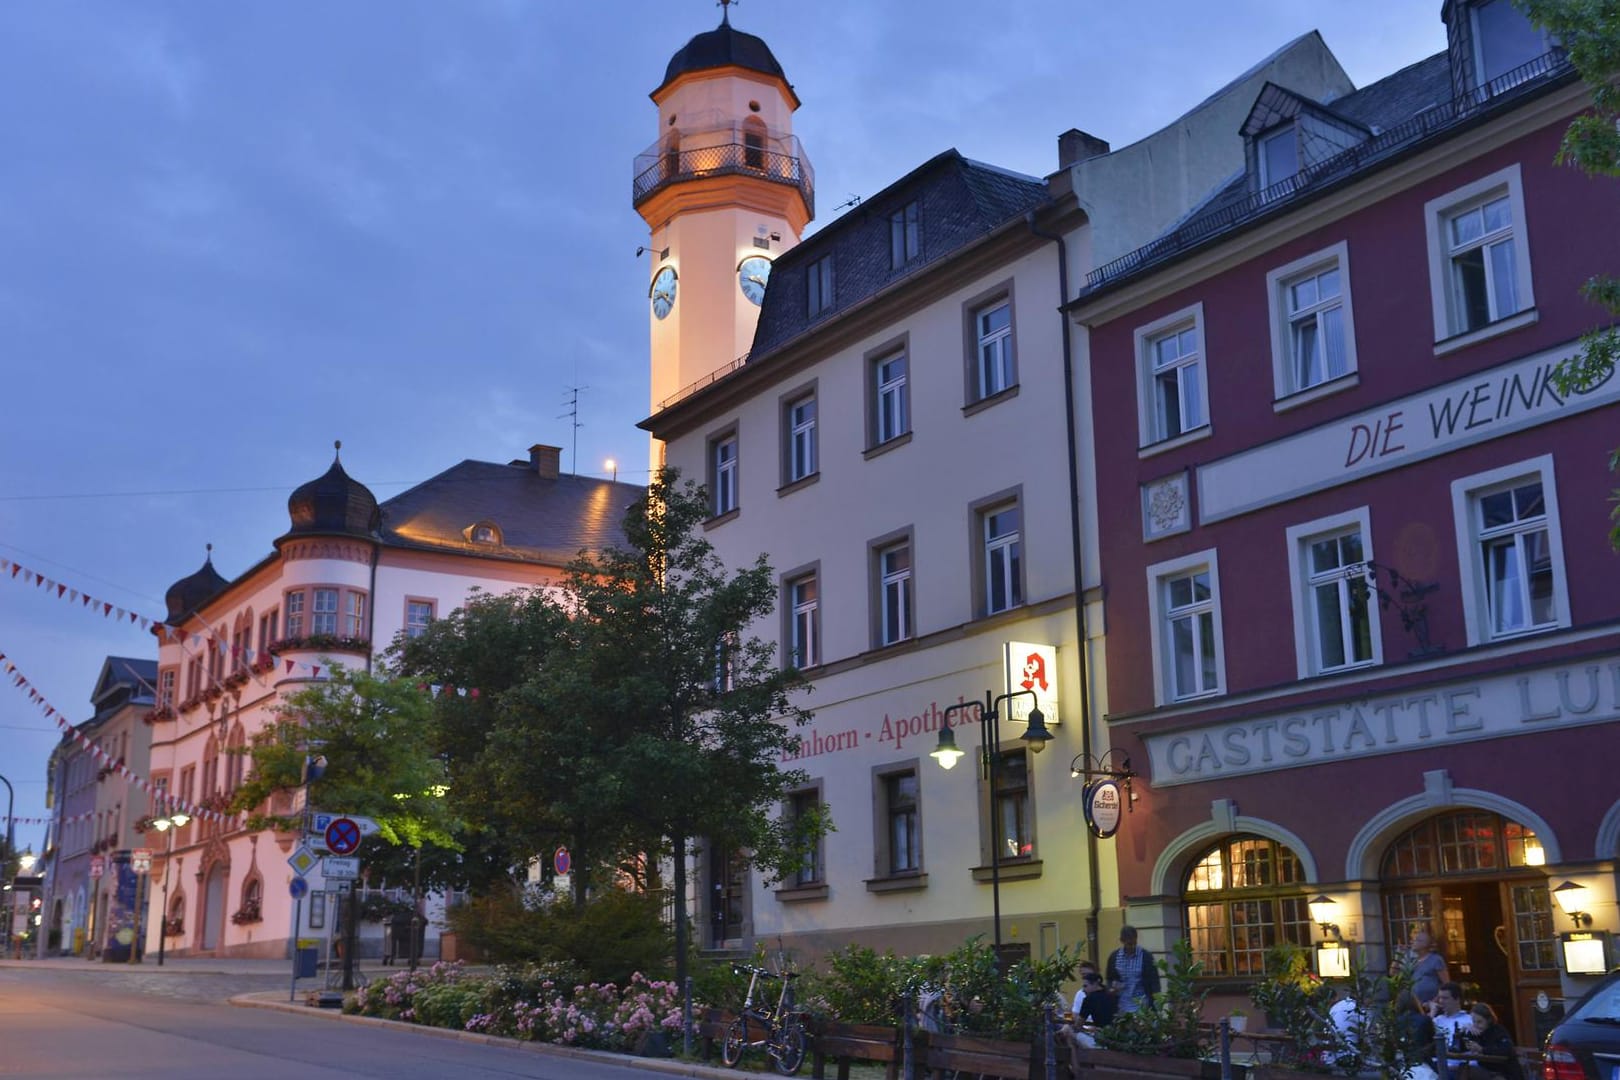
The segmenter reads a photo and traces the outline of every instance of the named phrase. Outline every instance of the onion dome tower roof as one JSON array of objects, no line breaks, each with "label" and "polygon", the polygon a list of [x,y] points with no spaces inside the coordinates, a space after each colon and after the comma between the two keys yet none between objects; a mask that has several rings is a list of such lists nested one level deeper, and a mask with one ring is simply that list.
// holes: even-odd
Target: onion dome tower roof
[{"label": "onion dome tower roof", "polygon": [[[298,487],[288,499],[290,529],[282,539],[305,535],[346,535],[368,538],[376,537],[381,524],[377,500],[369,489],[348,475],[336,454],[333,464],[324,475]],[[335,442],[335,450],[341,451],[341,442]]]},{"label": "onion dome tower roof", "polygon": [[167,622],[172,625],[177,625],[190,613],[215,595],[228,584],[227,580],[216,571],[211,560],[212,545],[208,544],[208,557],[202,567],[196,572],[174,583],[166,592]]},{"label": "onion dome tower roof", "polygon": [[654,97],[677,78],[686,73],[730,66],[735,66],[769,75],[787,82],[784,71],[764,41],[757,36],[738,31],[730,26],[728,15],[723,12],[722,23],[716,29],[693,36],[670,60],[662,84],[653,92]]}]

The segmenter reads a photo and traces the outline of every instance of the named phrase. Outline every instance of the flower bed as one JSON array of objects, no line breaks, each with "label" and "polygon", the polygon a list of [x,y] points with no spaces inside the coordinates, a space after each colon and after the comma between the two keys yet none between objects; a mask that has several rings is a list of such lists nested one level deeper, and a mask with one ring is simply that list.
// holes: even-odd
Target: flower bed
[{"label": "flower bed", "polygon": [[357,991],[344,1008],[346,1012],[520,1039],[605,1050],[634,1050],[645,1035],[655,1031],[680,1032],[682,1016],[680,996],[674,982],[651,980],[636,972],[622,989],[612,983],[578,983],[567,965],[551,964],[517,968],[498,968],[490,975],[470,975],[461,963],[439,963],[416,972],[404,971]]}]

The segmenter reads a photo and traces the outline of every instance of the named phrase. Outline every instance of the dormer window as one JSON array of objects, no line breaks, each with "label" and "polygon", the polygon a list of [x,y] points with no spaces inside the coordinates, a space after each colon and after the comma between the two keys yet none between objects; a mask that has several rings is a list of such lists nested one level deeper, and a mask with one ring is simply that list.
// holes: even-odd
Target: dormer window
[{"label": "dormer window", "polygon": [[1277,127],[1261,136],[1257,142],[1260,183],[1262,189],[1290,178],[1299,172],[1298,144],[1295,124],[1289,123]]},{"label": "dormer window", "polygon": [[1486,87],[1494,94],[1522,80],[1516,79],[1507,80],[1501,85],[1489,85],[1547,53],[1552,46],[1548,37],[1530,22],[1529,18],[1509,0],[1483,0],[1473,5],[1471,11],[1476,79],[1477,86]]},{"label": "dormer window", "polygon": [[465,529],[464,534],[470,543],[483,545],[498,546],[502,543],[501,531],[497,525],[489,521],[481,521]]}]

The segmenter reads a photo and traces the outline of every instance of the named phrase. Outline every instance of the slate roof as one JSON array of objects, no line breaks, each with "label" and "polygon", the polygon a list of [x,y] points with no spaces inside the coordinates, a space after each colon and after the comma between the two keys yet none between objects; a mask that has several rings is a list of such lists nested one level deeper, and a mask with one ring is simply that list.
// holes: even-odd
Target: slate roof
[{"label": "slate roof", "polygon": [[[621,525],[624,512],[645,490],[637,485],[566,474],[553,479],[541,476],[526,461],[504,464],[467,460],[381,504],[381,541],[385,546],[559,565],[574,559],[582,550],[599,551],[611,546],[627,546]],[[501,546],[470,542],[463,531],[478,522],[491,522],[500,530]]]},{"label": "slate roof", "polygon": [[154,703],[158,669],[157,660],[114,656],[107,656],[91,698],[96,710],[97,722],[125,703],[148,704]]},{"label": "slate roof", "polygon": [[695,35],[670,59],[662,84],[652,93],[654,97],[682,74],[729,66],[737,66],[786,80],[785,72],[764,41],[760,37],[735,30],[724,17],[722,23],[717,29]]},{"label": "slate roof", "polygon": [[[895,283],[936,264],[1010,220],[1051,201],[1045,181],[972,160],[953,149],[941,153],[802,241],[774,262],[748,361],[753,364],[792,340]],[[919,256],[899,269],[892,266],[889,216],[914,201],[919,205]],[[834,303],[812,318],[808,312],[807,267],[830,254],[833,261]]]},{"label": "slate roof", "polygon": [[1462,125],[1477,122],[1515,105],[1524,95],[1537,93],[1576,77],[1566,58],[1554,53],[1526,67],[1529,76],[1510,88],[1489,94],[1476,90],[1459,96],[1453,84],[1447,53],[1438,53],[1318,108],[1368,129],[1370,139],[1261,193],[1255,191],[1247,174],[1239,173],[1151,243],[1090,272],[1076,302],[1081,303],[1188,252],[1292,208],[1450,134]]}]

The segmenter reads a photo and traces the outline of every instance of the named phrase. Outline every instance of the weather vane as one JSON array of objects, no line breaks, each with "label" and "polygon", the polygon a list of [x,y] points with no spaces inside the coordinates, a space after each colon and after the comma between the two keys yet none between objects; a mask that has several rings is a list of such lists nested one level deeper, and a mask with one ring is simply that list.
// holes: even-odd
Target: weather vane
[{"label": "weather vane", "polygon": [[717,6],[722,7],[722,25],[729,26],[729,5],[740,2],[737,0],[717,0]]}]

